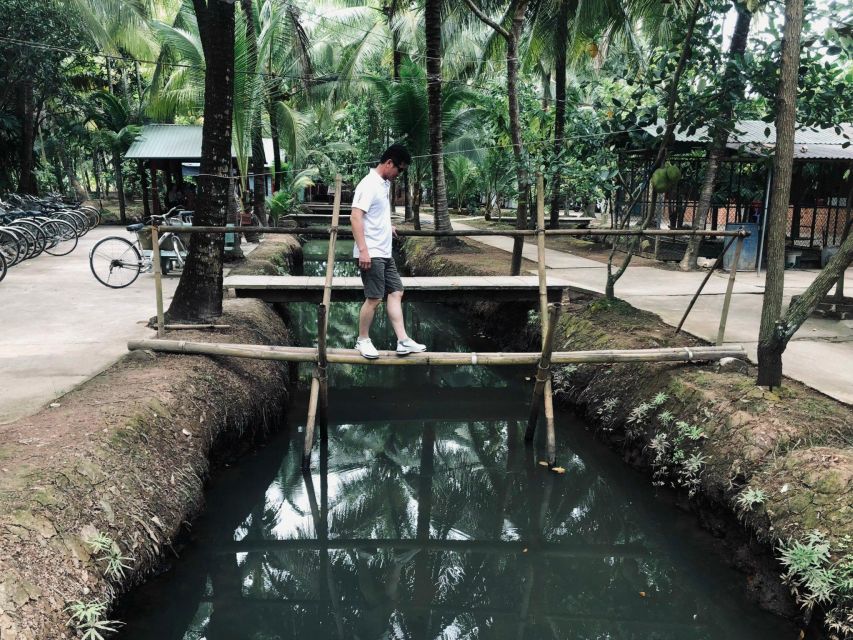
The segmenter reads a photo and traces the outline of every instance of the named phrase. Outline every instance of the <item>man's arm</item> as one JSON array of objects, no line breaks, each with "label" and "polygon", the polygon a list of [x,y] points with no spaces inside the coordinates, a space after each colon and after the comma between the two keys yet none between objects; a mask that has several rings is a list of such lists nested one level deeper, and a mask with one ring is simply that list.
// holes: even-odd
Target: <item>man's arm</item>
[{"label": "man's arm", "polygon": [[351,210],[350,220],[354,239],[359,252],[358,264],[360,269],[365,270],[369,270],[371,266],[371,260],[366,243],[364,232],[364,226],[363,217],[366,212],[354,206]]}]

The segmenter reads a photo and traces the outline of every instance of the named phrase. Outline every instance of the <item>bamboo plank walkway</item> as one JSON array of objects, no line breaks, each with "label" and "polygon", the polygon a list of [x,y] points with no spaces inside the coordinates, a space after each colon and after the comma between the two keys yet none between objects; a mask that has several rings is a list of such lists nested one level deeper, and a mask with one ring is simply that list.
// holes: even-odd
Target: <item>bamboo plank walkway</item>
[{"label": "bamboo plank walkway", "polygon": [[[429,302],[460,302],[480,299],[498,302],[535,301],[539,299],[539,279],[535,276],[447,276],[443,277],[402,277],[406,301]],[[308,302],[319,303],[322,299],[325,278],[320,276],[251,276],[242,275],[225,277],[224,282],[225,289],[234,291],[237,298],[257,298],[270,302]],[[364,301],[363,284],[360,277],[338,277],[332,279],[332,300],[340,302],[347,301]],[[549,301],[559,301],[566,284],[552,281],[547,288]]]}]

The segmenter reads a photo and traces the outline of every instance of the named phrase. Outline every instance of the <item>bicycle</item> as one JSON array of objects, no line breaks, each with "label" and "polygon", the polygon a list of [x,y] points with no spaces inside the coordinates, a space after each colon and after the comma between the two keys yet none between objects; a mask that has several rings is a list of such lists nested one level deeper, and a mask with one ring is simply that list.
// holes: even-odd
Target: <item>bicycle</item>
[{"label": "bicycle", "polygon": [[[89,256],[90,269],[95,277],[101,284],[114,289],[124,288],[132,284],[142,272],[149,272],[153,270],[153,250],[150,227],[142,223],[128,225],[127,230],[135,235],[135,242],[119,236],[106,237],[94,245]],[[164,275],[175,269],[182,269],[188,252],[184,243],[178,235],[168,232],[159,237],[160,260],[161,270]],[[162,224],[177,226],[188,224],[186,212],[180,213],[173,209],[163,216],[152,216],[152,221],[160,220]]]}]

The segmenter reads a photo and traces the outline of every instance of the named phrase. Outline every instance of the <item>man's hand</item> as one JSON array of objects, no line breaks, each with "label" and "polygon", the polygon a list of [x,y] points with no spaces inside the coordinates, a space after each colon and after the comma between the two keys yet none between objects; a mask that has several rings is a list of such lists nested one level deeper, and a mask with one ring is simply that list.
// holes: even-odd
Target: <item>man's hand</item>
[{"label": "man's hand", "polygon": [[365,246],[365,248],[359,250],[359,254],[358,263],[360,269],[367,272],[371,267],[371,258],[368,250]]},{"label": "man's hand", "polygon": [[398,235],[396,226],[392,226],[391,229],[393,238],[398,238]]}]

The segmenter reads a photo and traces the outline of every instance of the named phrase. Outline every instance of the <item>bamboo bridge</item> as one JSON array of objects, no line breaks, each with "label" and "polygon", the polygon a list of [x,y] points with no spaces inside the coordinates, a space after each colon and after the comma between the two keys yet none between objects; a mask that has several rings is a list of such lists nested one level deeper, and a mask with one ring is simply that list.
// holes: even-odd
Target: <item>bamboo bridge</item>
[{"label": "bamboo bridge", "polygon": [[[568,291],[568,284],[546,279],[545,235],[601,236],[692,235],[729,237],[729,243],[737,241],[734,264],[738,259],[746,231],[611,229],[545,229],[544,206],[544,183],[541,174],[537,177],[537,230],[399,231],[399,236],[536,236],[538,252],[537,276],[420,277],[403,279],[407,300],[454,301],[488,300],[495,301],[538,301],[541,325],[541,351],[525,353],[447,353],[425,352],[398,358],[394,352],[381,352],[378,360],[366,360],[354,349],[327,349],[328,311],[334,294],[334,302],[363,299],[360,278],[333,278],[336,241],[340,233],[341,175],[336,176],[331,225],[328,229],[306,228],[210,227],[152,227],[153,261],[157,302],[157,339],[130,341],[127,348],[177,353],[213,355],[314,363],[302,460],[303,469],[310,469],[316,421],[325,422],[328,411],[328,388],[326,371],[329,364],[343,363],[376,366],[536,365],[536,375],[525,440],[532,442],[542,405],[545,409],[547,461],[552,469],[557,463],[551,373],[551,364],[684,361],[689,362],[718,360],[725,357],[746,358],[742,345],[722,346],[726,322],[736,270],[731,270],[716,347],[684,347],[638,350],[603,350],[576,352],[554,352],[553,343],[563,295]],[[263,276],[236,276],[225,279],[225,287],[234,290],[238,297],[255,297],[272,302],[318,301],[318,346],[314,347],[210,343],[163,339],[165,329],[197,328],[193,325],[165,325],[158,234],[168,232],[218,234],[246,232],[330,237],[325,277]],[[704,286],[704,281],[690,305],[688,312]]]}]

